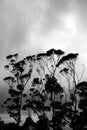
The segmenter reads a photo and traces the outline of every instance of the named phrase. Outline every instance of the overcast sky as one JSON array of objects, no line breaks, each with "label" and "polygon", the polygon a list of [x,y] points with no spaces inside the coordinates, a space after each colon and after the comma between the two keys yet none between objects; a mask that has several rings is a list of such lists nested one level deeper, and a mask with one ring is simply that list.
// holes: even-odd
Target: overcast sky
[{"label": "overcast sky", "polygon": [[[66,52],[76,52],[80,53],[80,59],[83,65],[83,62],[86,66],[87,64],[87,0],[0,0],[0,62],[0,81],[3,85],[2,78],[4,78],[4,73],[3,66],[5,65],[6,61],[5,57],[9,54],[15,53],[18,52],[21,58],[22,57],[32,53],[32,54],[47,50],[51,48],[61,49],[65,51]],[[0,87],[0,91],[2,91],[2,87]]]},{"label": "overcast sky", "polygon": [[86,52],[87,48],[86,41],[87,43],[87,0],[0,0],[0,54],[1,56],[14,52],[20,52],[20,53],[25,50],[28,52],[32,50],[33,50],[33,52],[40,50],[46,50],[52,47],[56,48],[60,48],[65,50],[76,51],[74,52],[79,51],[83,56]]}]

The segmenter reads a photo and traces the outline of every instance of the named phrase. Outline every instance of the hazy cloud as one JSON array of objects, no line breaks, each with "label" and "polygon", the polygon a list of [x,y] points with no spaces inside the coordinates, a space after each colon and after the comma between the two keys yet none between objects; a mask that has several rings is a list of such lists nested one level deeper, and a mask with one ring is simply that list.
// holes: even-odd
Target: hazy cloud
[{"label": "hazy cloud", "polygon": [[40,0],[37,0],[37,2],[29,0],[23,1],[25,0],[6,0],[8,1],[2,0],[4,1],[0,1],[1,2],[0,5],[1,5],[0,12],[0,39],[1,45],[0,43],[1,53],[7,49],[7,51],[10,49],[15,49],[15,47],[19,49],[22,44],[25,44],[26,38],[27,33],[28,33],[28,37],[30,37],[33,29],[37,27],[35,26],[38,26],[42,20],[43,18],[43,13],[45,9],[45,3],[48,3],[46,2],[45,1],[41,3]]},{"label": "hazy cloud", "polygon": [[[1,0],[0,3],[0,54],[4,54],[6,51],[10,53],[11,52],[17,50],[15,51],[19,51],[19,49],[27,48],[27,46],[32,46],[32,42],[34,45],[34,47],[42,48],[40,47],[43,46],[43,41],[48,35],[49,39],[50,39],[50,36],[56,32],[57,32],[58,37],[59,39],[61,29],[64,34],[66,31],[66,37],[68,37],[68,41],[69,40],[71,36],[69,34],[69,37],[67,36],[70,32],[72,36],[72,34],[69,29],[71,29],[70,25],[68,24],[73,24],[72,21],[73,19],[73,22],[77,22],[75,26],[78,34],[82,33],[87,29],[86,25],[87,21],[87,13],[86,15],[87,9],[87,1],[85,0],[84,1],[80,0],[36,0],[38,1],[30,0]],[[42,37],[41,43],[39,44],[34,41],[39,41],[39,38]],[[71,16],[71,20],[70,22],[70,18]],[[69,25],[69,27],[66,26]],[[68,30],[68,34],[67,31],[67,29]],[[53,38],[55,37],[53,36],[52,36]],[[46,40],[49,41],[51,41],[50,40]]]}]

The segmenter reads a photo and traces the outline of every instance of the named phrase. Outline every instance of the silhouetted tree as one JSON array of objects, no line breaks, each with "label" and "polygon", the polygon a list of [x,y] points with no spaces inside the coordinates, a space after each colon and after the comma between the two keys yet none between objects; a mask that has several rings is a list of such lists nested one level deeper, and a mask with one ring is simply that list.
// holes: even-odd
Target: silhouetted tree
[{"label": "silhouetted tree", "polygon": [[18,54],[13,54],[15,55],[10,55],[6,57],[9,63],[9,64],[4,67],[10,72],[12,76],[5,77],[4,80],[9,86],[9,98],[7,98],[7,100],[3,103],[6,104],[7,104],[7,110],[9,115],[14,118],[18,125],[21,121],[21,115],[22,103],[23,97],[25,97],[28,95],[24,94],[24,90],[27,83],[31,77],[32,72],[33,68],[33,66],[30,61],[29,67],[27,73],[26,72],[26,68],[27,64],[25,59],[21,60],[22,61],[17,61],[18,57]]},{"label": "silhouetted tree", "polygon": [[[70,53],[66,55],[65,54],[62,50],[51,49],[44,53],[40,53],[36,55],[28,56],[21,61],[17,62],[17,60],[18,54],[6,56],[10,64],[5,66],[5,68],[9,70],[13,75],[14,76],[9,76],[4,79],[9,85],[9,93],[10,97],[3,103],[7,104],[7,110],[11,117],[12,116],[19,125],[21,118],[21,109],[26,110],[28,110],[28,117],[25,122],[22,128],[27,127],[24,129],[31,129],[31,125],[33,127],[32,128],[37,130],[40,129],[49,130],[51,126],[52,130],[63,130],[66,125],[70,127],[74,130],[85,130],[87,127],[87,84],[85,81],[83,82],[78,81],[75,64],[78,57],[78,53]],[[62,76],[63,76],[67,79],[68,83],[69,95],[70,100],[66,100],[65,92],[63,87],[62,86]],[[31,77],[32,72],[34,69],[34,74],[32,80],[31,78],[31,83],[29,89],[28,94],[24,93],[24,90],[27,83]],[[37,114],[38,118],[38,119],[37,123],[34,123],[31,117],[31,113],[32,111]],[[47,111],[48,112],[52,113],[52,119],[49,119],[47,115]],[[25,103],[23,106],[22,103],[23,97],[26,97]],[[61,81],[60,83],[60,79],[61,77]],[[65,86],[66,88],[66,84],[65,82]],[[65,97],[65,101],[64,103],[64,99]],[[79,123],[82,122],[81,124]]]},{"label": "silhouetted tree", "polygon": [[[59,82],[59,78],[57,76],[61,70],[60,66],[64,63],[66,63],[66,64],[65,68],[67,66],[66,70],[63,70],[68,72],[69,69],[70,74],[72,77],[72,81],[74,85],[74,95],[73,93],[74,99],[75,99],[76,90],[75,87],[76,89],[75,68],[75,62],[77,58],[78,54],[77,53],[75,54],[71,53],[67,55],[64,55],[64,52],[61,50],[49,49],[51,50],[49,50],[45,53],[41,53],[36,56],[35,65],[36,63],[36,70],[39,75],[39,76],[40,77],[35,79],[37,83],[36,84],[36,85],[39,90],[40,94],[43,94],[40,91],[44,90],[45,91],[45,95],[47,98],[46,100],[50,99],[49,100],[50,104],[50,108],[52,111],[53,117],[52,115],[52,120],[51,125],[53,128],[54,129],[60,128],[61,130],[62,122],[63,118],[64,120],[64,115],[62,114],[62,110],[63,110],[62,107],[63,92],[64,92],[62,87]],[[56,119],[56,115],[58,116],[58,112],[59,111],[60,111],[59,113],[61,113],[61,114],[59,114],[60,115],[61,115],[60,122],[60,124],[57,119],[56,121],[57,121],[56,125],[58,126],[54,125],[54,119]],[[76,99],[73,103],[74,107],[74,108],[76,112]],[[43,107],[39,105],[41,109]],[[39,102],[38,104],[43,104]],[[45,84],[44,82],[45,79]],[[39,82],[40,81],[42,82]]]},{"label": "silhouetted tree", "polygon": [[[69,80],[68,79],[69,84],[67,84],[72,86],[72,89],[68,92],[70,92],[70,97],[71,101],[68,102],[63,105],[62,109],[65,121],[65,123],[69,125],[72,129],[73,127],[73,130],[82,130],[86,129],[87,123],[87,113],[86,115],[87,111],[86,113],[87,109],[86,111],[87,102],[86,104],[87,100],[86,91],[87,87],[86,89],[87,83],[85,82],[77,82],[77,76],[75,68],[75,62],[77,58],[78,54],[76,53],[77,54],[70,53],[72,54],[69,54],[65,56],[60,60],[59,64],[56,65],[59,66],[63,64],[64,64],[64,68],[59,72],[62,73],[65,77],[66,75],[66,79],[69,75]],[[70,82],[70,78],[72,78],[72,81],[70,85]],[[70,89],[70,86],[69,87]]]},{"label": "silhouetted tree", "polygon": [[[62,50],[59,50],[51,49],[45,53],[41,53],[33,56],[35,67],[36,72],[35,73],[37,72],[38,75],[37,78],[34,78],[32,84],[32,88],[30,90],[29,97],[26,101],[26,103],[23,108],[23,109],[30,108],[36,113],[37,113],[38,116],[42,115],[44,117],[45,114],[46,116],[46,112],[52,109],[53,117],[54,117],[55,112],[57,108],[56,105],[57,103],[58,105],[63,96],[62,93],[63,95],[63,89],[59,83],[57,75],[57,70],[60,69],[56,66],[60,60],[64,53]],[[47,105],[47,100],[49,100],[50,104],[51,105]],[[31,57],[26,57],[28,61]],[[60,101],[57,101],[58,100]]]},{"label": "silhouetted tree", "polygon": [[29,95],[29,96],[26,101],[26,103],[23,107],[23,109],[27,110],[25,109],[30,108],[33,112],[37,114],[38,117],[42,115],[43,117],[44,115],[47,111],[50,111],[50,107],[46,105],[46,98],[44,94],[43,95],[43,90],[42,92],[40,88],[39,90],[36,86],[35,88],[36,85],[41,85],[42,84],[40,80],[39,82],[39,78],[34,78],[32,83],[33,87],[34,88],[30,88]]}]

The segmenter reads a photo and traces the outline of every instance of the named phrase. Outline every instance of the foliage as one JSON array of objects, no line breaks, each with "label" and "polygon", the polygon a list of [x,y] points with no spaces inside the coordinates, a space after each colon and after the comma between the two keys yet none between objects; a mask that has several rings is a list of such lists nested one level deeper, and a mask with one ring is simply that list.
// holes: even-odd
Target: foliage
[{"label": "foliage", "polygon": [[9,89],[8,91],[9,95],[9,99],[8,97],[7,100],[3,103],[6,104],[8,114],[12,117],[14,118],[18,125],[21,121],[21,115],[22,101],[24,97],[26,97],[25,93],[24,95],[24,90],[27,83],[31,77],[33,66],[30,62],[30,64],[28,72],[26,74],[26,60],[24,59],[20,61],[17,61],[18,57],[18,54],[13,54],[15,55],[10,55],[6,57],[9,63],[9,64],[4,67],[10,72],[12,76],[8,76],[4,78],[4,81],[9,85]]},{"label": "foliage", "polygon": [[[9,70],[13,75],[14,76],[9,76],[4,78],[4,80],[9,86],[9,92],[8,90],[10,97],[3,103],[8,105],[7,106],[7,110],[11,117],[12,116],[17,122],[21,121],[19,120],[21,113],[20,115],[21,109],[26,110],[24,111],[28,110],[29,114],[28,117],[25,122],[26,130],[29,122],[29,128],[33,123],[34,128],[32,128],[37,130],[40,129],[49,130],[51,126],[54,130],[63,130],[65,127],[67,125],[74,130],[82,130],[86,129],[87,125],[87,83],[86,81],[80,82],[78,82],[77,78],[79,77],[77,76],[75,64],[78,57],[78,53],[70,53],[66,55],[64,51],[60,50],[61,49],[57,50],[52,48],[44,53],[40,53],[36,55],[28,56],[21,61],[17,62],[17,60],[18,54],[12,55],[7,56],[7,60],[9,61],[9,65],[6,65],[5,68]],[[68,84],[67,90],[68,89],[69,89],[68,94],[69,92],[69,100],[65,100],[66,96],[66,93],[62,85],[64,76]],[[36,124],[32,121],[31,116],[31,112],[32,112],[38,115],[38,120]],[[30,78],[31,78],[31,82],[29,89],[28,94],[24,93],[25,87]],[[47,114],[48,112],[52,115],[52,119],[49,119]],[[34,74],[32,79],[31,75],[33,70],[34,70]],[[25,99],[25,103],[23,106],[22,104],[24,97]],[[66,88],[66,82],[65,84],[64,88],[65,86]],[[26,74],[26,70],[28,71]],[[60,81],[61,78],[61,83]],[[81,122],[83,123],[78,123]]]}]

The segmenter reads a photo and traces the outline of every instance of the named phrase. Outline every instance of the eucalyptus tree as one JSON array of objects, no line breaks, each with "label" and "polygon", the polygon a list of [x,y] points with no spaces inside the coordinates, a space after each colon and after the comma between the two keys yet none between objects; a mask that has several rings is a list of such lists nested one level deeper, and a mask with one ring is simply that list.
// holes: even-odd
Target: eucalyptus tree
[{"label": "eucalyptus tree", "polygon": [[[61,50],[57,50],[53,49],[49,50],[45,53],[41,53],[37,55],[37,59],[36,63],[38,64],[37,71],[40,76],[40,78],[44,77],[45,79],[45,85],[44,83],[45,90],[48,96],[50,93],[50,99],[49,97],[50,105],[53,114],[52,119],[53,123],[53,129],[59,129],[62,124],[62,122],[63,120],[68,123],[69,123],[67,119],[66,118],[67,113],[71,111],[68,110],[74,109],[73,112],[76,117],[77,108],[76,91],[77,80],[76,79],[75,63],[78,56],[78,53],[70,53],[66,55],[63,54],[65,53]],[[73,87],[72,91],[70,91],[70,97],[72,101],[73,102],[62,104],[61,100],[63,97],[63,89],[60,83],[59,82],[59,77],[56,76],[59,75],[59,71],[61,73],[63,72],[67,74],[66,77],[68,80],[69,89],[70,89],[70,85],[69,78],[72,78],[71,83]],[[60,121],[56,118],[58,113],[58,115],[59,116],[60,114]],[[43,72],[41,76],[41,71]],[[56,123],[56,124],[54,123],[55,121]]]},{"label": "eucalyptus tree", "polygon": [[[60,110],[60,107],[62,103],[61,104],[61,100],[63,97],[63,89],[59,82],[59,77],[56,76],[59,74],[59,68],[56,66],[59,62],[63,56],[64,54],[65,53],[61,50],[49,49],[51,50],[49,50],[45,53],[40,53],[35,56],[35,63],[36,71],[38,75],[38,78],[34,78],[32,85],[33,87],[33,93],[34,91],[38,98],[37,101],[38,99],[38,104],[35,100],[36,105],[34,104],[36,106],[35,110],[39,110],[41,113],[45,113],[46,116],[46,111],[47,111],[51,110],[52,112],[52,117],[53,121],[55,116],[56,116],[56,111]],[[54,123],[52,121],[51,125],[52,124],[51,126],[53,127]],[[37,91],[38,89],[38,93]],[[39,94],[36,94],[37,93]],[[35,98],[35,95],[34,96]],[[48,104],[50,105],[47,105]]]},{"label": "eucalyptus tree", "polygon": [[64,54],[65,53],[61,50],[49,49],[51,50],[49,50],[45,53],[41,53],[36,56],[37,57],[36,62],[38,66],[37,65],[37,70],[40,76],[41,72],[40,74],[41,70],[43,71],[43,76],[42,74],[43,78],[45,78],[45,81],[48,75],[53,78],[54,77],[55,77],[59,80],[57,76],[58,72],[58,68],[59,69],[56,65],[57,65],[61,58]]},{"label": "eucalyptus tree", "polygon": [[[77,91],[77,87],[80,83],[79,84],[78,79],[76,71],[75,65],[78,55],[78,53],[71,53],[63,57],[57,65],[57,67],[61,66],[63,64],[64,66],[62,70],[59,72],[63,75],[66,76],[67,80],[68,78],[68,85],[69,85],[70,99],[72,100],[64,104],[63,108],[62,108],[64,112],[64,118],[66,119],[66,123],[75,130],[79,129],[81,128],[77,126],[78,124],[77,125],[76,121],[79,116],[79,107],[78,109],[79,96],[78,98],[79,94]],[[70,90],[70,86],[72,86],[72,87]],[[71,83],[70,81],[71,79]]]},{"label": "eucalyptus tree", "polygon": [[[57,67],[62,66],[60,65],[64,64],[64,68],[59,72],[61,73],[65,73],[67,78],[68,77],[69,77],[68,81],[69,85],[68,83],[69,87],[69,91],[70,89],[70,85],[72,86],[71,90],[72,88],[73,91],[76,96],[76,92],[77,78],[76,80],[77,77],[75,65],[77,57],[78,57],[78,53],[73,54],[75,53],[71,53],[63,57],[62,58],[57,65]],[[74,107],[76,111],[76,97],[74,97],[74,102],[73,102],[75,107]],[[70,81],[70,77],[72,80],[71,85],[70,83],[69,79]]]},{"label": "eucalyptus tree", "polygon": [[63,89],[59,82],[59,78],[57,77],[59,69],[56,65],[57,65],[62,57],[63,57],[64,53],[62,50],[49,49],[46,53],[40,53],[36,55],[31,56],[27,56],[25,59],[25,60],[30,61],[30,59],[33,59],[34,67],[34,73],[35,73],[33,77],[34,77],[33,79],[31,88],[30,88],[28,97],[26,101],[26,103],[23,107],[23,109],[25,109],[29,108],[33,110],[33,112],[37,113],[37,114],[39,118],[42,114],[43,117],[47,116],[47,112],[51,110],[52,112],[52,118],[53,118],[57,109],[61,109],[59,107],[61,103],[60,103],[63,96]]},{"label": "eucalyptus tree", "polygon": [[5,77],[4,80],[8,85],[9,87],[9,98],[7,98],[7,99],[4,103],[7,107],[7,111],[10,116],[14,118],[18,125],[19,125],[19,124],[21,121],[21,114],[22,106],[23,98],[27,96],[24,92],[25,88],[25,87],[30,79],[31,77],[31,76],[33,69],[33,64],[31,62],[33,61],[30,61],[29,65],[27,65],[27,63],[25,59],[24,59],[20,61],[18,61],[18,54],[13,54],[15,55],[9,55],[6,57],[8,61],[8,65],[5,65],[5,69],[7,69],[9,71],[10,75],[10,76]]},{"label": "eucalyptus tree", "polygon": [[58,74],[58,69],[60,69],[56,66],[59,62],[62,57],[63,57],[64,53],[62,50],[59,50],[51,49],[49,50],[45,53],[41,53],[37,55],[37,59],[36,63],[38,64],[38,69],[37,69],[40,75],[41,69],[43,72],[43,77],[44,77],[46,82],[45,84],[45,88],[46,92],[50,94],[51,102],[53,102],[55,94],[61,90],[62,90],[62,88],[58,82],[59,82],[59,80],[57,76]]},{"label": "eucalyptus tree", "polygon": [[37,63],[39,66],[40,67],[36,70],[40,69],[39,68],[43,70],[44,74],[48,72],[51,76],[55,76],[57,68],[56,66],[60,60],[61,58],[64,54],[65,53],[61,50],[49,49],[51,50],[49,50],[45,53],[43,53],[37,54],[36,59]]},{"label": "eucalyptus tree", "polygon": [[23,110],[25,110],[29,108],[31,110],[36,114],[37,114],[38,118],[41,116],[44,116],[42,117],[46,116],[46,112],[50,111],[50,107],[46,104],[46,96],[44,92],[46,91],[39,89],[39,86],[38,88],[35,86],[39,85],[38,86],[42,84],[40,80],[38,79],[40,78],[34,78],[32,82],[32,86],[34,86],[29,89],[29,94],[28,94],[26,102],[24,106],[23,105]]}]

